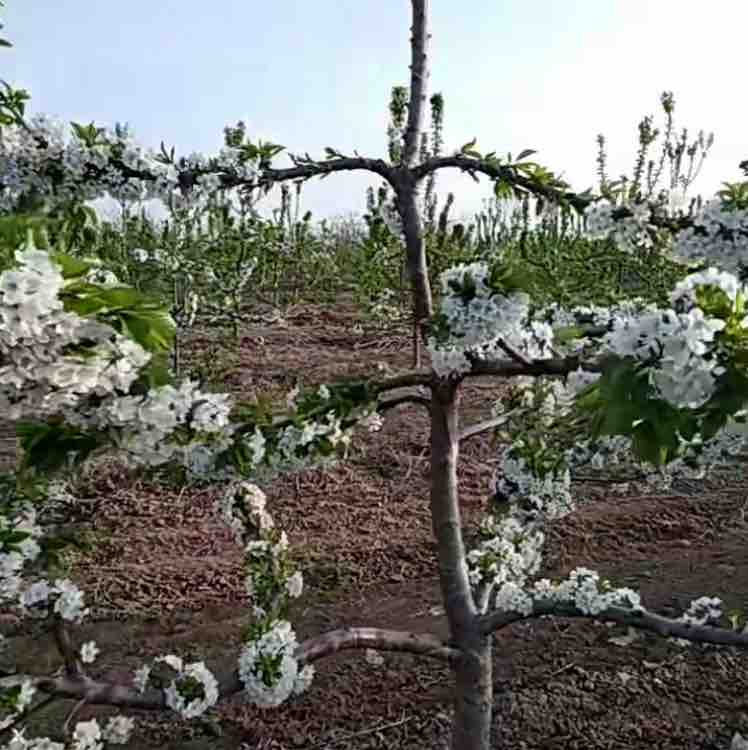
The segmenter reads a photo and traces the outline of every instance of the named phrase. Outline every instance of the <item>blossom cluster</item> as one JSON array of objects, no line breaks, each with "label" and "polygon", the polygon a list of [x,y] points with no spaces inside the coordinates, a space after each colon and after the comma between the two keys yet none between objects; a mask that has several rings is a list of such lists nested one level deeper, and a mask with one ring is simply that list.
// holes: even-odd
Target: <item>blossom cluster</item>
[{"label": "blossom cluster", "polygon": [[[217,458],[232,445],[235,430],[229,419],[232,404],[229,395],[200,392],[195,382],[185,381],[178,388],[165,384],[141,396],[128,392],[152,357],[141,346],[102,323],[65,311],[59,297],[66,284],[59,268],[45,252],[30,248],[15,254],[19,267],[0,274],[0,407],[14,419],[60,416],[70,425],[105,432],[125,463],[156,466],[176,460],[196,477],[214,473]],[[343,429],[341,420],[331,411],[322,422],[287,426],[280,431],[276,450],[267,456],[265,439],[258,430],[246,439],[252,446],[257,464],[266,459],[263,476],[301,468],[314,459],[312,447],[321,438],[345,448],[350,441],[351,428]],[[330,465],[336,458],[320,456],[321,465]],[[360,416],[372,416],[366,408]]]},{"label": "blossom cluster", "polygon": [[639,248],[650,248],[654,245],[650,232],[650,208],[645,204],[636,204],[626,207],[631,211],[631,216],[616,220],[612,215],[620,208],[605,200],[590,204],[585,210],[586,232],[591,239],[612,239],[621,248],[631,252]]},{"label": "blossom cluster", "polygon": [[[77,723],[72,736],[72,744],[67,746],[63,743],[53,741],[46,739],[25,739],[25,729],[19,730],[13,729],[13,736],[8,745],[4,746],[8,750],[98,750],[103,747],[103,743],[123,745],[129,742],[135,720],[120,715],[110,718],[106,725],[102,728],[96,719]],[[32,687],[28,699],[32,696],[34,691]]]},{"label": "blossom cluster", "polygon": [[[545,579],[528,588],[527,579],[539,569],[543,541],[542,524],[573,509],[570,468],[587,464],[600,469],[630,457],[631,437],[623,435],[605,436],[550,448],[545,435],[568,416],[577,396],[601,376],[581,369],[563,381],[540,383],[527,378],[515,379],[515,398],[505,399],[494,414],[502,416],[502,429],[516,421],[511,444],[503,449],[496,481],[496,499],[506,504],[502,516],[489,516],[481,526],[482,541],[465,558],[480,610],[484,612],[490,607],[530,615],[537,600],[572,603],[585,614],[596,615],[613,604],[641,610],[639,595],[629,589],[613,589],[594,572],[577,568],[565,582],[553,584]],[[608,333],[594,341],[582,338],[554,345],[556,349],[585,350],[633,359],[646,369],[657,396],[678,407],[697,408],[713,395],[718,377],[724,372],[719,334],[729,326],[747,327],[743,304],[747,291],[733,274],[710,268],[690,275],[677,284],[669,298],[673,309],[663,310],[639,300],[627,300],[612,308],[586,307],[566,310],[555,305],[539,313],[540,319],[557,327],[591,325],[608,327]],[[483,274],[472,272],[476,292],[465,300],[464,287],[447,283],[460,275],[445,276],[443,309],[450,324],[450,331],[462,332],[461,319],[474,321],[473,330],[477,337],[489,337],[483,330],[484,298],[491,296]],[[708,462],[739,451],[746,435],[734,432],[735,419],[704,447],[698,434],[688,442],[681,437],[684,456],[658,472],[658,479],[696,471],[685,459],[690,449],[698,452],[701,470]],[[613,222],[611,207],[599,206],[589,213],[593,236],[608,236],[615,227],[617,242],[631,252],[634,244],[649,246],[647,213],[643,206],[622,222]],[[680,619],[684,622],[702,622],[720,617],[719,600],[701,598]],[[452,353],[453,370],[464,373],[470,366]],[[475,340],[465,337],[463,351],[475,347]],[[495,335],[506,330],[494,326]]]},{"label": "blossom cluster", "polygon": [[144,396],[114,394],[94,405],[80,405],[65,416],[68,423],[82,428],[108,431],[112,445],[127,464],[156,466],[176,460],[195,476],[205,476],[212,472],[218,456],[231,445],[234,428],[229,419],[232,403],[227,394],[202,393],[195,382],[186,380],[177,388],[171,385],[158,386]]},{"label": "blossom cluster", "polygon": [[239,675],[243,683],[247,700],[261,707],[272,707],[282,704],[290,695],[303,693],[311,684],[314,674],[313,665],[306,665],[302,669],[294,655],[297,645],[296,636],[289,622],[284,620],[278,620],[270,623],[259,638],[251,641],[245,645],[239,657]]},{"label": "blossom cluster", "polygon": [[0,276],[0,407],[14,419],[35,415],[47,416],[66,409],[88,395],[101,395],[114,389],[127,390],[151,357],[138,344],[118,334],[109,327],[64,311],[59,295],[64,285],[62,273],[45,252],[37,250],[33,246],[15,253],[19,268],[6,271]]},{"label": "blossom cluster", "polygon": [[[203,662],[185,664],[181,658],[174,655],[168,655],[155,658],[154,663],[163,662],[177,672],[177,676],[164,691],[167,705],[186,719],[194,718],[203,714],[210,708],[217,703],[219,697],[218,684],[214,676],[205,666]],[[139,692],[144,692],[151,675],[152,667],[145,665],[136,671],[134,682],[135,686]]]},{"label": "blossom cluster", "polygon": [[258,705],[267,706],[279,705],[291,695],[303,692],[313,680],[314,668],[309,664],[301,669],[294,655],[297,644],[295,634],[289,622],[283,619],[289,600],[299,597],[303,590],[303,577],[288,557],[288,543],[285,533],[277,530],[266,506],[266,496],[256,485],[245,481],[231,486],[217,502],[216,509],[225,523],[231,528],[237,540],[245,544],[246,593],[252,602],[256,621],[253,626],[254,636],[244,647],[239,658],[240,674],[248,699]]},{"label": "blossom cluster", "polygon": [[[229,445],[231,432],[228,417],[231,405],[227,396],[201,393],[195,383],[185,382],[178,390],[169,385],[158,388],[143,396],[129,395],[129,390],[151,358],[150,354],[134,341],[116,332],[108,325],[65,311],[59,297],[64,287],[63,274],[47,253],[32,247],[15,253],[19,267],[0,274],[0,407],[13,419],[62,416],[69,425],[109,432],[113,442],[130,462],[155,465],[178,458],[194,473],[203,474],[211,467],[214,457]],[[175,428],[188,426],[193,436],[215,435],[216,439],[208,450],[205,441],[185,442]]]},{"label": "blossom cluster", "polygon": [[[58,120],[40,114],[29,118],[28,127],[17,125],[4,126],[0,143],[0,211],[16,210],[20,199],[30,194],[36,195],[49,206],[94,200],[107,195],[117,199],[141,202],[155,198],[181,207],[197,203],[203,198],[205,192],[195,191],[190,195],[181,193],[178,166],[165,162],[151,149],[143,149],[126,128],[98,128],[95,139],[83,137],[79,131]],[[240,179],[254,181],[258,174],[256,163],[247,159],[245,153],[239,148],[224,146],[216,157],[209,159],[200,154],[192,154],[178,163],[181,170],[216,170]],[[199,174],[196,183],[206,191],[222,187],[219,174]]]},{"label": "blossom cluster", "polygon": [[[748,255],[748,211],[725,206],[720,199],[709,200],[691,219],[690,226],[676,233],[673,239],[672,251],[675,256],[687,261],[706,261],[716,264],[726,271],[738,272]],[[652,238],[653,222],[653,208],[645,203],[624,206],[632,215],[624,218],[614,219],[614,212],[621,209],[604,199],[589,205],[585,211],[588,237],[600,239],[612,239],[619,248],[631,252],[639,248],[650,249],[654,246]]]},{"label": "blossom cluster", "polygon": [[520,587],[524,585],[528,577],[536,573],[539,568],[544,535],[537,525],[511,515],[500,519],[490,514],[481,524],[480,533],[485,539],[478,547],[468,552],[467,559],[470,583],[476,588],[487,585],[491,588],[500,587],[507,583],[513,583]]},{"label": "blossom cluster", "polygon": [[[715,390],[718,376],[725,371],[717,358],[711,355],[715,344],[715,335],[725,327],[725,321],[706,316],[700,308],[692,308],[689,312],[680,314],[670,310],[653,309],[631,319],[621,318],[615,322],[613,331],[604,338],[603,345],[609,351],[622,357],[633,357],[640,362],[650,365],[650,380],[660,397],[678,407],[695,408],[705,403]],[[654,360],[657,367],[651,366]]]},{"label": "blossom cluster", "polygon": [[717,265],[726,271],[737,272],[748,257],[748,210],[725,209],[720,200],[713,200],[706,203],[701,210],[693,219],[692,225],[676,235],[672,251],[678,256],[688,260],[706,260]]},{"label": "blossom cluster", "polygon": [[[548,324],[531,319],[529,295],[523,292],[499,293],[489,285],[489,265],[484,262],[460,265],[441,273],[440,280],[442,289],[441,314],[448,327],[449,334],[446,339],[438,340],[432,336],[427,341],[434,371],[442,377],[452,372],[462,373],[470,371],[471,367],[467,354],[471,353],[487,358],[503,356],[504,350],[501,345],[507,345],[528,358],[540,358],[549,354],[552,340],[552,330]],[[471,295],[468,301],[453,287],[469,284]]]}]

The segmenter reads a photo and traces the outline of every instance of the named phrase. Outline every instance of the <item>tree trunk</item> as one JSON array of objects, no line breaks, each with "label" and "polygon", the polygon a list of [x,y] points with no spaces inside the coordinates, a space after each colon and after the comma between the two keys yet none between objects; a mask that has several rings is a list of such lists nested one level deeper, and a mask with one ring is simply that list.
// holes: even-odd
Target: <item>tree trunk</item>
[{"label": "tree trunk", "polygon": [[421,342],[424,337],[423,323],[432,316],[432,303],[423,238],[422,222],[417,204],[418,185],[409,172],[416,162],[427,94],[429,72],[428,61],[428,44],[430,37],[428,30],[429,0],[411,0],[412,7],[410,85],[408,107],[408,119],[404,137],[404,144],[401,167],[397,176],[397,184],[393,184],[406,241],[408,270],[414,295],[414,368],[421,368]]},{"label": "tree trunk", "polygon": [[455,709],[452,723],[451,750],[491,750],[490,738],[493,702],[492,677],[492,641],[490,635],[481,637],[476,634],[469,644],[461,645],[463,656],[455,671]]},{"label": "tree trunk", "polygon": [[406,243],[407,267],[413,292],[414,304],[413,308],[414,324],[414,366],[417,370],[421,366],[420,349],[421,342],[424,338],[422,325],[433,315],[432,298],[427,265],[421,219],[417,204],[417,187],[412,179],[402,175],[403,179],[398,185],[397,190],[398,207],[402,220]]},{"label": "tree trunk", "polygon": [[451,745],[452,750],[489,750],[492,712],[492,681],[491,636],[480,636],[477,623],[478,613],[469,581],[461,525],[456,471],[459,449],[459,427],[458,420],[459,384],[452,379],[435,380],[432,386],[431,428],[431,514],[438,558],[440,583],[451,636],[451,645],[462,653],[455,669],[455,710],[453,719]]}]

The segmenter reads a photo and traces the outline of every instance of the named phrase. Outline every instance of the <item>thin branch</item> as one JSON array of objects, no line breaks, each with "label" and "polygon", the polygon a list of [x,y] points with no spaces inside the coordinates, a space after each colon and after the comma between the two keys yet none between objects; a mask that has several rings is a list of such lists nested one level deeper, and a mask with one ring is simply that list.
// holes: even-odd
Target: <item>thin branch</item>
[{"label": "thin branch", "polygon": [[73,643],[69,632],[62,617],[56,614],[54,626],[54,639],[65,664],[65,670],[68,676],[72,678],[80,678],[83,674],[82,664]]},{"label": "thin branch", "polygon": [[496,611],[479,618],[479,628],[482,633],[487,634],[518,621],[549,615],[561,617],[571,617],[586,618],[604,622],[613,622],[656,633],[664,637],[675,637],[695,642],[732,646],[748,649],[748,634],[722,628],[691,624],[661,616],[645,610],[640,611],[619,607],[610,607],[602,612],[595,614],[586,613],[569,603],[542,601],[533,602],[533,610],[528,616],[515,612]]},{"label": "thin branch", "polygon": [[458,439],[461,442],[469,438],[496,427],[506,421],[508,415],[505,414],[471,425],[463,429],[460,433]]},{"label": "thin branch", "polygon": [[520,187],[533,194],[549,199],[563,199],[576,209],[582,211],[594,201],[594,197],[582,197],[571,191],[567,191],[551,185],[546,185],[518,173],[515,168],[492,161],[479,159],[463,155],[454,155],[428,159],[412,169],[413,178],[417,181],[437,170],[445,168],[457,168],[470,173],[480,172],[494,180],[502,180],[513,185]]},{"label": "thin branch", "polygon": [[420,634],[375,628],[362,627],[360,628],[343,628],[304,641],[297,650],[296,655],[301,662],[307,664],[332,655],[343,650],[358,649],[369,649],[407,653],[429,657],[450,664],[460,656],[460,651],[449,646],[440,639],[430,634]]},{"label": "thin branch", "polygon": [[[436,170],[447,168],[457,168],[468,173],[474,178],[477,171],[494,180],[500,180],[510,185],[519,187],[536,196],[551,200],[564,201],[581,213],[590,205],[598,200],[601,196],[587,195],[580,195],[565,189],[563,183],[547,184],[518,173],[513,165],[502,165],[495,161],[476,158],[461,154],[456,154],[451,156],[437,157],[426,160],[411,170],[412,177],[417,182]],[[695,220],[690,216],[651,216],[649,220],[651,224],[675,233],[693,226]],[[630,208],[620,206],[613,215],[630,216]]]},{"label": "thin branch", "polygon": [[[361,170],[372,172],[382,177],[390,183],[393,179],[393,170],[384,160],[361,157],[344,157],[321,161],[299,164],[291,168],[279,169],[267,168],[262,171],[258,185],[265,186],[294,179],[305,179],[341,171],[357,171]],[[234,178],[227,175],[222,176],[223,187],[236,187],[244,185],[251,186],[253,181],[242,178]],[[299,157],[291,157],[295,159]]]},{"label": "thin branch", "polygon": [[424,406],[425,408],[430,409],[431,405],[431,399],[425,396],[411,395],[406,395],[399,397],[384,401],[379,403],[377,409],[380,413],[405,403],[413,403]]},{"label": "thin branch", "polygon": [[[384,160],[361,157],[345,157],[300,163],[300,157],[288,154],[295,166],[288,168],[278,169],[267,167],[260,171],[258,178],[240,177],[227,172],[209,168],[187,169],[177,172],[180,189],[190,189],[196,185],[198,177],[209,174],[217,174],[221,181],[221,189],[242,188],[248,189],[271,186],[276,183],[296,179],[306,180],[318,176],[345,171],[367,171],[375,173],[392,184],[394,180],[394,171]],[[92,172],[103,174],[107,168],[115,167],[124,177],[153,181],[157,180],[157,175],[149,171],[131,168],[119,160],[112,158],[107,166],[102,168],[88,165]]]},{"label": "thin branch", "polygon": [[[367,649],[405,653],[428,657],[451,665],[459,658],[460,652],[433,635],[366,627],[338,629],[307,640],[297,647],[296,656],[302,664],[308,664],[344,650]],[[73,677],[64,674],[50,676],[16,675],[0,679],[0,690],[22,684],[27,680],[38,690],[56,698],[83,700],[90,705],[103,705],[127,707],[149,710],[161,710],[167,707],[165,691],[153,689],[140,693],[136,688],[117,683],[98,681],[84,675]],[[236,668],[217,676],[219,700],[243,691],[243,686]]]},{"label": "thin branch", "polygon": [[428,370],[417,370],[390,377],[382,381],[370,383],[370,386],[375,393],[379,394],[400,388],[418,386],[430,386],[433,381],[433,374]]},{"label": "thin branch", "polygon": [[85,695],[81,700],[76,703],[76,704],[70,712],[64,723],[63,728],[63,732],[68,735],[69,729],[70,724],[73,719],[87,703]]},{"label": "thin branch", "polygon": [[514,360],[526,366],[530,365],[531,361],[529,360],[521,353],[502,339],[498,339],[498,346]]},{"label": "thin branch", "polygon": [[467,354],[472,367],[463,377],[486,375],[513,377],[524,375],[538,376],[547,375],[565,375],[575,371],[581,367],[587,372],[602,372],[606,363],[611,357],[601,357],[596,360],[584,361],[578,355],[572,355],[567,357],[533,360],[525,364],[516,361],[502,360],[486,360]]}]

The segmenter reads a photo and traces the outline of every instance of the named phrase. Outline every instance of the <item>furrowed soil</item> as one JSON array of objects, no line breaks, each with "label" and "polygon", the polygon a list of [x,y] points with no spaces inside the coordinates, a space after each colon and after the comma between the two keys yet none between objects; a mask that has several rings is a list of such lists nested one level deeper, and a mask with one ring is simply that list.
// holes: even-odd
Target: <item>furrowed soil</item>
[{"label": "furrowed soil", "polygon": [[[494,655],[494,741],[497,748],[727,749],[736,730],[748,737],[748,656],[734,649],[684,648],[649,634],[623,648],[608,639],[626,634],[588,620],[545,618],[516,624],[496,633]],[[173,653],[222,673],[232,668],[240,648],[240,628],[248,622],[239,548],[211,508],[221,489],[171,489],[165,484],[133,479],[116,466],[103,465],[80,480],[74,527],[98,543],[92,552],[71,559],[70,575],[83,589],[94,616],[73,632],[76,643],[95,640],[102,652],[89,670],[93,677],[131,683],[133,670],[156,656]],[[349,460],[330,470],[309,470],[264,486],[275,522],[285,529],[305,574],[305,591],[291,618],[301,639],[342,626],[368,625],[448,636],[438,585],[429,511],[429,423],[424,407],[407,403],[388,412],[380,433],[358,433]],[[618,585],[638,589],[647,608],[677,617],[695,597],[720,596],[727,611],[748,606],[748,485],[741,473],[682,486],[663,496],[601,482],[577,485],[578,510],[555,524],[547,539],[541,577],[562,577],[578,565],[593,568]],[[166,712],[126,711],[138,721],[130,747],[201,749],[416,749],[445,747],[452,691],[449,671],[436,662],[384,653],[382,664],[369,663],[361,652],[345,652],[317,664],[317,675],[309,691],[279,708],[264,710],[245,705],[236,695],[213,710],[208,720],[181,721]],[[396,371],[411,367],[411,335],[406,327],[353,330],[361,315],[345,299],[332,309],[307,304],[286,314],[286,323],[243,329],[237,359],[223,387],[247,399],[264,392],[281,402],[298,376],[303,384],[331,383],[340,375],[370,375],[382,361]],[[463,441],[458,471],[461,509],[468,535],[483,515],[498,457],[488,432]],[[19,672],[52,673],[62,664],[51,639],[5,618],[10,647],[0,663],[15,664]],[[502,396],[503,381],[468,379],[462,392],[461,426],[488,418],[492,401]],[[60,728],[76,702],[59,699],[34,714],[25,735],[61,739]],[[187,348],[188,362],[216,338],[215,330],[197,330]],[[83,705],[72,722],[115,715],[116,709]]]}]

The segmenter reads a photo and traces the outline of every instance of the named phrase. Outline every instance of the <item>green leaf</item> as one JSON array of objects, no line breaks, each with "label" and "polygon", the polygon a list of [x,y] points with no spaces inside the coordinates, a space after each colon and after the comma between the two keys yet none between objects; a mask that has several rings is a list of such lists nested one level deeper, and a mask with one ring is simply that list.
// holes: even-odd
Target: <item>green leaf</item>
[{"label": "green leaf", "polygon": [[554,339],[554,343],[559,344],[563,344],[579,338],[584,335],[584,329],[580,326],[565,326],[553,330]]},{"label": "green leaf", "polygon": [[513,196],[513,189],[511,183],[502,179],[498,179],[494,185],[494,193],[497,199],[511,199]]},{"label": "green leaf", "polygon": [[56,253],[52,255],[53,261],[61,267],[64,279],[74,279],[85,275],[94,267],[93,264],[86,262],[80,259],[64,253]]},{"label": "green leaf", "polygon": [[472,140],[467,143],[460,149],[460,153],[464,154],[469,151],[473,149],[477,142],[477,138],[473,138]]},{"label": "green leaf", "polygon": [[525,150],[524,150],[517,156],[516,161],[518,162],[525,158],[526,158],[531,155],[537,153],[537,151],[532,149],[527,149]]},{"label": "green leaf", "polygon": [[170,368],[171,357],[170,356],[170,351],[163,351],[154,353],[147,366],[141,374],[137,382],[143,382],[148,390],[172,383],[173,379]]},{"label": "green leaf", "polygon": [[170,350],[174,339],[175,329],[173,322],[167,314],[151,313],[140,311],[125,311],[120,314],[119,319],[130,337],[148,351],[166,351]]},{"label": "green leaf", "polygon": [[21,464],[19,471],[22,474],[30,470],[40,473],[51,474],[66,466],[69,460],[75,465],[80,465],[101,443],[102,437],[96,433],[86,433],[67,425],[59,423],[37,423],[21,422],[16,425],[16,430],[23,453]]},{"label": "green leaf", "polygon": [[654,465],[662,465],[667,462],[669,451],[667,446],[661,445],[656,427],[650,423],[645,422],[638,425],[632,438],[632,450],[637,457]]}]

